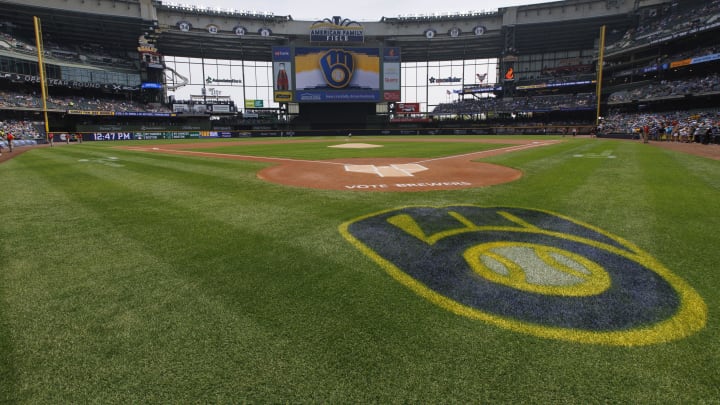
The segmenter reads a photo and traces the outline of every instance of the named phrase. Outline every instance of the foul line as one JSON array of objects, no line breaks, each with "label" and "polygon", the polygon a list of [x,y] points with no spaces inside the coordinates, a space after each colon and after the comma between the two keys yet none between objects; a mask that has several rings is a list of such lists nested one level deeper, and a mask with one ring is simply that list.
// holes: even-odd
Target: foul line
[{"label": "foul line", "polygon": [[499,151],[504,152],[509,152],[527,149],[536,147],[540,146],[544,146],[552,144],[557,143],[556,141],[550,141],[538,142],[540,141],[527,144],[511,146],[503,148],[486,150],[477,152],[473,152],[462,154],[450,156],[429,159],[417,161],[413,163],[420,163],[436,161],[443,160],[452,159],[469,156],[480,155]]},{"label": "foul line", "polygon": [[174,149],[138,147],[127,147],[127,149],[132,150],[150,152],[161,152],[175,154],[182,154],[199,155],[207,157],[227,157],[242,160],[264,161],[273,162],[277,161],[282,162],[298,162],[318,164],[317,163],[336,165],[345,165],[344,163],[332,162],[317,160],[294,159],[290,158],[255,156],[251,155],[229,154],[225,153],[209,152],[196,151],[181,149]]}]

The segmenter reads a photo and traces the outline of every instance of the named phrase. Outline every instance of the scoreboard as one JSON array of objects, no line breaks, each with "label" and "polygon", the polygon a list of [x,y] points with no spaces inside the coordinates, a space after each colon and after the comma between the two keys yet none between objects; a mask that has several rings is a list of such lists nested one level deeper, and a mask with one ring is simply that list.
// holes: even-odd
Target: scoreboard
[{"label": "scoreboard", "polygon": [[301,103],[342,103],[355,102],[359,103],[393,101],[400,101],[400,49],[396,47],[381,48],[375,47],[273,47],[274,99],[280,103],[294,102]]}]

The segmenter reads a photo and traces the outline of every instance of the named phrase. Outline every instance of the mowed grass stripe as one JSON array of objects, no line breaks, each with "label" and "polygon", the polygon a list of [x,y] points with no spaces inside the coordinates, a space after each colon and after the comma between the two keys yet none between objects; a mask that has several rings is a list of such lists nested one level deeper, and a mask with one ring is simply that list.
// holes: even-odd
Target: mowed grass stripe
[{"label": "mowed grass stripe", "polygon": [[[69,188],[74,199],[70,205],[89,211],[95,210],[98,217],[102,217],[101,229],[113,229],[112,236],[106,234],[113,242],[131,249],[137,249],[132,245],[153,246],[155,255],[163,252],[163,247],[174,247],[167,252],[177,263],[170,268],[175,269],[187,262],[189,266],[197,266],[196,271],[204,277],[211,277],[213,286],[236,286],[232,280],[217,278],[218,270],[212,268],[219,264],[207,259],[223,257],[225,261],[233,259],[232,246],[221,247],[230,240],[241,246],[251,243],[268,246],[287,255],[291,262],[282,261],[265,265],[262,261],[269,258],[263,250],[259,249],[241,252],[234,265],[259,267],[269,273],[277,271],[287,278],[293,278],[287,272],[293,270],[297,259],[307,256],[310,252],[297,252],[283,244],[281,236],[284,230],[268,239],[244,229],[236,229],[238,235],[225,235],[220,224],[197,224],[204,211],[191,208],[204,206],[186,186],[183,193],[187,198],[183,200],[170,196],[165,200],[155,203],[145,194],[158,187],[152,180],[146,184],[125,173],[127,165],[119,168],[101,166],[88,172],[83,168],[69,176],[55,172],[56,181],[62,178],[72,178],[72,184]],[[267,279],[265,273],[261,279],[265,283],[250,284],[250,290],[237,289],[231,293],[259,298],[253,301],[262,311],[264,317],[273,310],[257,304],[267,301],[274,301],[273,296],[287,298],[286,294],[272,293],[273,289],[279,287],[272,278]],[[147,211],[149,207],[163,207],[159,210],[150,209],[153,219],[135,213]],[[212,230],[210,235],[199,234],[197,228]],[[184,178],[189,185],[197,182],[189,176]],[[255,297],[252,291],[262,291],[264,297]],[[168,172],[159,174],[166,184]],[[135,234],[118,237],[118,231],[124,234],[131,231]],[[167,263],[169,257],[162,257],[160,263]],[[159,235],[152,230],[163,229],[163,234]],[[325,323],[317,319],[312,323],[318,325]],[[252,256],[253,252],[264,252],[257,257]],[[220,251],[213,251],[209,246],[217,246]],[[128,244],[123,240],[133,240],[137,242]],[[92,307],[98,303],[89,302],[87,306]],[[184,213],[181,218],[172,213]],[[215,218],[223,213],[212,213]],[[83,188],[93,191],[82,193]],[[188,240],[187,235],[192,235],[194,239]],[[322,245],[322,241],[315,240],[316,244]],[[119,185],[124,179],[129,183]],[[336,237],[333,222],[332,233]],[[247,286],[247,280],[243,279],[243,285]],[[304,215],[303,222],[309,219]],[[198,252],[203,256],[197,258]]]},{"label": "mowed grass stripe", "polygon": [[569,208],[575,210],[578,206],[570,196],[577,188],[582,186],[601,167],[608,162],[602,159],[582,159],[574,156],[595,153],[603,147],[598,148],[595,143],[578,140],[571,141],[487,158],[480,161],[495,163],[520,169],[523,173],[523,177],[518,181],[496,187],[492,187],[490,191],[501,190],[501,199],[506,199],[510,193],[513,201],[520,206],[541,208],[554,210]]},{"label": "mowed grass stripe", "polygon": [[[603,153],[604,143],[578,139],[559,144],[487,159],[520,168],[526,174],[521,181],[487,188],[424,193],[358,193],[309,190],[264,183],[254,176],[261,164],[113,150],[103,145],[71,145],[36,160],[35,150],[0,166],[0,174],[24,172],[25,182],[13,181],[1,201],[24,206],[12,215],[3,237],[27,230],[15,247],[30,250],[37,238],[91,239],[88,245],[22,257],[30,272],[3,263],[1,301],[14,304],[0,309],[0,322],[10,323],[12,330],[0,331],[0,347],[11,347],[10,364],[0,369],[19,377],[0,385],[1,397],[13,402],[365,402],[658,402],[671,397],[674,402],[707,402],[717,397],[718,330],[711,318],[707,330],[675,343],[630,349],[574,344],[520,335],[450,314],[411,293],[341,239],[336,228],[343,221],[383,209],[411,205],[475,204],[549,209],[621,235],[659,256],[668,266],[687,257],[684,244],[671,251],[665,244],[650,248],[631,232],[664,224],[658,215],[642,225],[643,212],[625,204],[641,200],[622,184],[641,185],[653,174],[648,165],[675,159],[680,180],[697,161],[650,155],[640,144],[619,145],[617,160],[577,160],[575,153]],[[656,212],[662,195],[700,192],[705,203],[717,195],[713,173],[697,174],[680,192],[673,181],[657,190],[653,184],[643,191],[645,203]],[[703,293],[712,314],[718,306],[714,275],[698,279],[718,257],[711,238],[699,244],[707,250],[705,266],[679,273]],[[668,234],[677,234],[683,225],[673,221],[675,205],[664,205]],[[122,168],[77,160],[106,155],[119,157]],[[50,325],[29,327],[16,319],[32,320],[33,314]],[[64,214],[73,220],[71,225],[47,221]],[[24,288],[41,302],[23,301]],[[634,215],[640,217],[626,229],[621,221]],[[56,202],[59,211],[45,209],[44,201]],[[41,269],[54,263],[57,274]],[[617,210],[619,219],[606,215]]]},{"label": "mowed grass stripe", "polygon": [[[82,176],[76,174],[71,177],[73,180],[73,184],[82,189],[91,185],[95,190],[91,194],[83,194],[92,201],[91,206],[96,206],[100,207],[106,205],[100,203],[99,199],[106,198],[108,203],[116,205],[123,206],[124,201],[116,199],[115,194],[122,194],[128,190],[126,190],[122,193],[116,193],[112,191],[110,187],[100,187],[105,179],[112,177],[107,172],[100,168],[98,169],[90,171],[96,178],[86,184],[82,181],[80,181]],[[108,224],[107,222],[108,217],[112,218],[116,214],[121,217],[121,220],[125,221],[124,212],[113,209],[105,210],[103,216],[106,224],[102,227],[104,228],[111,226],[117,228],[116,224]],[[146,202],[146,199],[142,197],[138,197],[131,195],[128,201],[139,201]],[[168,223],[156,223],[154,224],[163,227],[167,227]],[[313,324],[320,325],[327,323],[316,320]],[[132,181],[133,188],[139,187],[138,182]],[[291,257],[296,257],[292,252],[285,252]],[[176,207],[169,207],[170,212],[174,212]],[[277,246],[279,251],[283,251],[282,246]],[[135,226],[140,227],[141,224],[132,224],[133,228]],[[340,366],[344,363],[338,362],[334,364]],[[305,329],[306,324],[302,323],[302,329]],[[138,233],[144,233],[142,227]],[[107,169],[112,174],[114,169]],[[346,334],[347,330],[343,330],[342,333]],[[67,176],[62,176],[59,178],[64,178]],[[334,233],[334,223],[333,225],[333,235]],[[198,247],[198,249],[202,249],[202,247]],[[314,311],[320,313],[322,311]],[[359,369],[357,373],[361,373]],[[307,218],[303,219],[307,221]],[[118,239],[117,237],[112,239]],[[281,268],[283,266],[277,266]],[[324,308],[327,305],[323,305]]]},{"label": "mowed grass stripe", "polygon": [[[88,195],[76,194],[83,197],[78,197],[71,205],[81,204],[88,217],[92,217],[93,211],[96,215],[96,220],[102,218],[101,227],[103,235],[102,239],[104,243],[116,244],[122,248],[119,250],[126,250],[137,252],[139,257],[136,263],[127,263],[131,266],[131,270],[121,266],[117,269],[111,267],[106,270],[112,274],[115,270],[124,274],[133,269],[133,265],[154,263],[163,267],[169,263],[173,264],[168,267],[168,271],[176,272],[183,267],[185,261],[190,266],[196,265],[204,268],[197,269],[198,271],[206,270],[209,277],[218,274],[216,268],[212,267],[218,263],[204,261],[203,258],[189,257],[187,252],[207,252],[210,246],[223,246],[218,244],[223,242],[222,232],[218,232],[219,228],[218,224],[207,224],[201,227],[211,230],[211,234],[199,234],[191,232],[190,235],[198,240],[191,239],[186,239],[188,235],[186,227],[188,226],[193,227],[198,220],[190,220],[180,226],[181,230],[172,222],[176,219],[172,214],[177,212],[184,213],[183,209],[189,208],[175,205],[166,206],[166,211],[171,213],[172,218],[163,218],[161,214],[159,221],[151,221],[152,225],[147,229],[143,227],[143,223],[148,223],[143,216],[130,215],[135,220],[128,224],[127,212],[123,210],[111,209],[99,209],[108,205],[118,205],[123,206],[127,202],[123,200],[118,201],[113,190],[118,185],[114,184],[108,185],[107,177],[110,177],[101,171],[93,171],[98,177],[92,179],[93,186],[96,190],[96,193]],[[145,271],[152,271],[152,274],[146,274],[139,272],[136,276],[124,283],[119,283],[118,280],[108,280],[107,284],[94,279],[95,282],[101,284],[101,287],[108,287],[112,285],[112,289],[121,288],[124,286],[132,291],[132,300],[140,299],[145,300],[145,295],[150,303],[155,299],[162,298],[157,296],[152,289],[148,290],[132,288],[131,286],[144,286],[145,284],[143,277],[153,278],[158,277],[157,270],[159,270],[152,267],[142,269]],[[244,291],[239,289],[233,293],[245,298],[250,294],[254,304],[263,302],[262,297],[252,295],[253,290],[267,292],[273,288],[272,279],[268,280],[264,279],[267,283],[252,284],[250,289]],[[110,293],[111,296],[103,296],[104,300],[90,300],[84,301],[81,307],[90,309],[95,308],[94,311],[103,306],[102,304],[106,299],[112,303],[118,302],[125,306],[129,304],[128,299],[123,299]],[[167,236],[158,240],[154,240],[150,234],[150,240],[143,240],[139,239],[139,235],[147,235],[147,231],[159,226],[167,229],[171,235],[177,235],[177,240],[173,240]],[[80,290],[68,295],[68,300],[71,296],[82,297],[87,297],[86,285],[75,277],[71,277],[67,280],[69,284],[68,288]],[[253,364],[253,369],[256,369],[264,364],[273,365],[268,371],[274,373],[282,373],[282,368],[273,362],[273,358],[264,358],[264,355],[262,360],[255,359],[249,363]],[[157,258],[155,252],[151,254],[144,248],[156,248],[164,245],[176,247],[170,250],[167,257]],[[50,326],[51,330],[42,330],[37,336],[53,336],[52,330],[56,327],[59,329],[65,329],[63,326],[56,323],[49,323],[41,322],[41,324]],[[146,201],[148,199],[136,196],[141,193],[133,193],[126,189],[117,194],[129,193],[128,201]],[[126,225],[129,225],[127,229],[131,228],[136,230],[136,234],[132,235],[123,235],[116,230],[123,229]],[[48,386],[57,386],[54,381],[43,378],[37,378],[38,383]],[[278,249],[285,252],[291,257],[303,256],[297,255],[289,249],[283,249],[281,240],[278,244]],[[171,285],[169,290],[164,293],[171,294],[184,290],[178,285]],[[59,359],[62,361],[82,354],[72,350],[67,350],[68,358]],[[237,336],[241,336],[254,328],[248,328],[248,325],[241,325],[242,327]],[[248,340],[253,341],[259,340],[273,343],[274,339],[264,338],[259,336]],[[137,331],[131,332],[133,328],[128,325],[122,325],[124,330],[131,335],[136,335]],[[72,377],[61,373],[51,373],[56,378],[66,379]],[[236,288],[240,281],[239,285],[248,288],[247,280],[238,280],[234,283]],[[227,251],[223,252],[225,257],[232,251],[231,246],[226,246]],[[82,175],[78,174],[74,174],[73,178],[76,182],[81,179]],[[148,342],[157,339],[157,336],[146,336]],[[293,369],[299,370],[303,368],[299,364],[294,364]],[[196,320],[191,320],[187,326],[193,327]],[[136,182],[132,182],[134,189],[141,186]],[[122,255],[118,255],[116,260],[122,263]],[[101,387],[96,386],[88,388],[92,390],[97,390]],[[145,302],[136,305],[139,307],[146,307]],[[266,349],[261,347],[261,351],[266,352],[273,352]],[[248,264],[238,260],[238,265]],[[184,376],[191,380],[195,378],[194,376]],[[107,247],[101,250],[109,254]],[[83,248],[93,248],[92,244],[88,245]],[[81,267],[73,265],[74,271]],[[54,311],[46,310],[47,314],[56,312]],[[133,340],[133,344],[129,345],[131,347],[138,343]],[[210,333],[214,330],[209,328],[206,332]],[[131,206],[127,206],[129,211],[133,211]],[[226,244],[233,239],[225,239]],[[145,322],[150,322],[152,319],[144,319]],[[219,282],[220,286],[226,284],[225,282]],[[247,232],[238,232],[238,234],[247,234]],[[156,206],[161,204],[150,204],[150,206]],[[193,293],[199,293],[194,288]],[[258,263],[249,263],[253,265],[258,265]],[[283,268],[280,264],[276,268]],[[104,195],[107,201],[102,200]],[[58,274],[58,277],[67,275]],[[180,323],[179,326],[184,326],[184,323]],[[67,340],[62,337],[58,337],[62,340]],[[179,297],[179,299],[184,299],[187,297]],[[221,306],[216,301],[215,305]],[[91,366],[97,367],[98,363]],[[57,263],[61,265],[65,265],[65,263]],[[188,331],[182,331],[183,335]],[[272,270],[274,267],[267,266]],[[215,239],[210,237],[216,235]],[[267,316],[263,314],[260,318]],[[121,348],[116,349],[121,352]],[[232,256],[226,259],[232,259]],[[125,284],[129,282],[130,286]],[[255,376],[256,379],[261,376]],[[75,380],[79,383],[81,380]],[[184,222],[184,218],[180,219]],[[71,236],[74,241],[76,239]],[[64,249],[61,245],[60,249]],[[60,280],[52,280],[55,282]],[[173,398],[172,396],[166,399]],[[155,257],[156,260],[151,259]],[[270,297],[263,297],[267,299]]]},{"label": "mowed grass stripe", "polygon": [[[526,175],[520,181],[501,186],[514,193],[504,197],[524,206],[548,209],[571,216],[602,228],[627,239],[660,258],[663,263],[698,289],[712,308],[718,295],[708,290],[719,284],[713,269],[718,258],[717,251],[708,252],[706,244],[696,239],[715,233],[718,228],[717,216],[710,217],[699,207],[718,200],[719,194],[706,184],[718,179],[714,161],[653,148],[644,144],[614,141],[581,140],[573,143],[486,159],[505,164],[522,167]],[[700,381],[690,375],[697,370],[692,366],[678,370],[669,364],[672,358],[687,349],[690,353],[686,362],[707,365],[707,352],[695,348],[703,339],[703,332],[675,344],[652,349],[658,354],[658,360],[663,366],[651,365],[640,356],[634,364],[608,356],[606,367],[611,370],[614,364],[620,364],[616,372],[629,376],[644,376],[632,384],[633,378],[618,382],[618,388],[607,387],[616,398],[627,393],[628,400],[669,397],[688,401],[678,381],[686,381],[693,386],[693,392],[714,395],[714,376],[710,373],[703,374]],[[542,158],[535,156],[548,151],[554,152]],[[694,219],[685,227],[686,215]],[[693,200],[698,204],[682,204],[687,199]],[[609,150],[616,158],[604,158]],[[691,170],[687,166],[701,167],[705,170]],[[677,204],[673,203],[676,195],[682,195]],[[707,329],[717,331],[717,326],[708,325]],[[707,226],[695,226],[695,222],[704,222]],[[558,353],[559,358],[567,361],[566,355]],[[690,239],[693,248],[685,248]],[[682,374],[683,378],[678,379],[676,373]],[[708,198],[696,198],[698,194]],[[689,232],[695,237],[687,238]],[[686,255],[678,252],[693,252]]]}]

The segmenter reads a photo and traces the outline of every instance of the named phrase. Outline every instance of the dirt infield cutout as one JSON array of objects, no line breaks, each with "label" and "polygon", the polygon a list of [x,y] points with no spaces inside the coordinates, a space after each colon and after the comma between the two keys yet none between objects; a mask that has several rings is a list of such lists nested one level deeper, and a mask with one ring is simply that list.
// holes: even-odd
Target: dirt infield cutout
[{"label": "dirt infield cutout", "polygon": [[[297,187],[332,190],[359,191],[391,191],[410,192],[475,188],[505,183],[519,179],[524,174],[519,170],[499,165],[475,161],[481,158],[554,144],[561,141],[553,140],[542,141],[517,139],[469,140],[433,138],[416,142],[469,142],[502,144],[510,146],[458,155],[427,159],[409,158],[348,158],[318,161],[206,152],[197,149],[217,147],[217,144],[202,143],[162,145],[134,146],[126,149],[146,152],[191,155],[192,156],[267,162],[275,164],[258,172],[258,178],[274,183]],[[278,141],[242,141],[225,143],[226,146],[269,144],[278,143]],[[345,143],[334,146],[367,147],[377,147],[382,145],[355,143]],[[288,140],[287,143],[314,142],[306,140]]]}]

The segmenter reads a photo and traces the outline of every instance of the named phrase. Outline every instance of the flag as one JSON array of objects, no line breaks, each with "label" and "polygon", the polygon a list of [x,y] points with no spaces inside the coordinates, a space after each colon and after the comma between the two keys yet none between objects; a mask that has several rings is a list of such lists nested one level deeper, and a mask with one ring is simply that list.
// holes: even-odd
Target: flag
[{"label": "flag", "polygon": [[486,78],[487,77],[487,73],[481,75],[478,73],[476,73],[476,75],[478,82],[482,83]]}]

